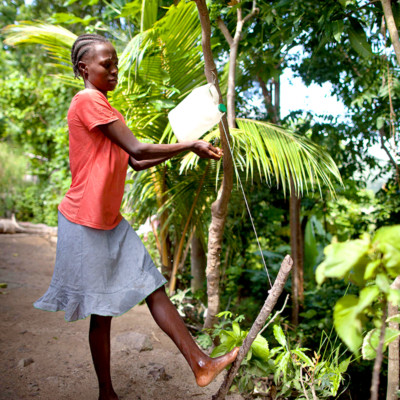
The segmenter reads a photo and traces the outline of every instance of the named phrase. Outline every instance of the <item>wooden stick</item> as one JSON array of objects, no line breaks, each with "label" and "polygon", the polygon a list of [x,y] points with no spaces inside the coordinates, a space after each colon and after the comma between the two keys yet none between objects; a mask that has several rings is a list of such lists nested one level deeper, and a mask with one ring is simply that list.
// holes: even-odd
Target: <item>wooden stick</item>
[{"label": "wooden stick", "polygon": [[230,369],[217,393],[212,398],[212,400],[224,400],[232,383],[234,378],[238,371],[242,361],[250,349],[253,342],[264,325],[268,317],[272,311],[278,299],[282,292],[294,262],[288,254],[283,261],[277,277],[272,288],[269,292],[268,296],[260,312],[250,330],[240,349],[237,357]]}]

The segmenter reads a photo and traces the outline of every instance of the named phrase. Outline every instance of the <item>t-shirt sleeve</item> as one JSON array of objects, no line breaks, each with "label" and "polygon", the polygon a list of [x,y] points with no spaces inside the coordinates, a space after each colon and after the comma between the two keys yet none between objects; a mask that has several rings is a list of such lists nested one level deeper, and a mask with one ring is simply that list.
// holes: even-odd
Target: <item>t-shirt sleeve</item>
[{"label": "t-shirt sleeve", "polygon": [[110,104],[102,93],[96,90],[87,90],[80,93],[76,104],[76,114],[89,131],[98,125],[102,125],[110,123],[119,119],[117,115],[114,112]]}]

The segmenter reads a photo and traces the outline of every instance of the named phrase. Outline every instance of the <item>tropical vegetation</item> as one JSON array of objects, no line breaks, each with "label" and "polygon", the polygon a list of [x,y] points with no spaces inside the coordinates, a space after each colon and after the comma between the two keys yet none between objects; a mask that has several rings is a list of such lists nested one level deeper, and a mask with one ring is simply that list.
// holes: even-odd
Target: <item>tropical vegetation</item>
[{"label": "tropical vegetation", "polygon": [[[358,384],[363,373],[371,376],[373,396],[396,398],[396,384],[388,372],[385,349],[398,340],[399,287],[394,286],[399,272],[400,200],[398,126],[396,112],[399,101],[398,63],[396,34],[400,19],[400,6],[397,2],[356,0],[220,2],[196,2],[71,0],[61,4],[40,0],[25,4],[23,0],[11,0],[0,5],[2,49],[0,80],[0,211],[2,216],[56,225],[58,204],[69,185],[68,136],[65,118],[70,99],[82,86],[82,81],[74,79],[68,53],[76,37],[83,32],[98,32],[113,41],[120,58],[120,84],[109,100],[124,114],[128,126],[140,140],[159,143],[175,142],[167,114],[195,88],[209,81],[215,84],[228,109],[223,125],[203,137],[224,148],[224,162],[205,161],[188,154],[146,171],[128,173],[123,212],[136,229],[147,222],[151,230],[145,237],[149,250],[170,283],[169,288],[178,307],[204,346],[215,344],[214,354],[241,343],[265,299],[285,254],[290,253],[295,262],[291,278],[284,290],[292,295],[284,309],[255,341],[239,372],[234,388],[253,398],[317,398],[368,398],[370,390]],[[281,90],[283,73],[288,67],[307,84],[330,84],[331,92],[347,107],[346,115],[319,115],[300,109],[281,116],[286,94]],[[372,149],[382,148],[387,161],[383,163]]]}]

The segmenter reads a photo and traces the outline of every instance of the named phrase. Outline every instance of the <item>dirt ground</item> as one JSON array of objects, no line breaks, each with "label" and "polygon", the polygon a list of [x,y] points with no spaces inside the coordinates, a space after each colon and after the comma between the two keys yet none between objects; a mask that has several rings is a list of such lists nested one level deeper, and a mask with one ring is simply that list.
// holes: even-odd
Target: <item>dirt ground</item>
[{"label": "dirt ground", "polygon": [[[0,239],[0,308],[1,315],[0,326],[0,400],[20,400],[34,398],[46,400],[64,400],[97,399],[97,384],[89,350],[88,339],[89,319],[69,323],[65,322],[63,312],[52,313],[34,309],[32,303],[46,291],[51,279],[55,257],[55,243],[47,237],[23,234],[1,234]],[[186,362],[173,343],[158,327],[153,320],[146,305],[136,307],[124,315],[113,319],[112,328],[112,373],[115,389],[121,400],[184,400],[191,399],[202,400],[211,399],[223,380],[222,373],[212,384],[205,388],[199,388]],[[229,400],[239,400],[241,396],[231,395]]]}]

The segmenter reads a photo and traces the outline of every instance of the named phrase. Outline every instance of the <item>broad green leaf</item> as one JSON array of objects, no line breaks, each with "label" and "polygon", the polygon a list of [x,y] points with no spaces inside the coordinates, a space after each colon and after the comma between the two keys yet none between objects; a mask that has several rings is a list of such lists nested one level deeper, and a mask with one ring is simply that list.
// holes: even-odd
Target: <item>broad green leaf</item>
[{"label": "broad green leaf", "polygon": [[374,300],[376,300],[380,293],[378,287],[374,286],[370,286],[363,288],[360,292],[359,300],[358,304],[357,309],[358,312],[363,312],[365,308],[366,308],[372,304]]},{"label": "broad green leaf", "polygon": [[375,234],[372,240],[372,243],[377,245],[379,249],[380,244],[386,243],[391,245],[400,251],[400,225],[395,225],[393,226],[383,227],[378,229]]},{"label": "broad green leaf", "polygon": [[233,323],[232,321],[232,328],[235,335],[236,336],[239,338],[241,337],[241,331],[240,327],[238,323],[234,321]]},{"label": "broad green leaf", "polygon": [[387,323],[391,322],[400,323],[400,314],[397,314],[391,317],[386,320]]},{"label": "broad green leaf", "polygon": [[304,261],[305,269],[308,268],[312,269],[315,265],[318,254],[317,242],[315,236],[313,224],[313,220],[311,217],[307,222],[305,229],[304,240]]},{"label": "broad green leaf", "polygon": [[316,277],[318,284],[322,284],[326,277],[333,278],[342,278],[346,277],[349,279],[354,280],[358,283],[363,282],[364,278],[364,270],[368,260],[366,256],[370,246],[369,237],[365,235],[363,238],[341,243],[333,243],[327,246],[324,251],[326,258],[317,268]]},{"label": "broad green leaf", "polygon": [[254,356],[264,360],[267,360],[269,357],[269,346],[267,341],[263,336],[259,335],[258,334],[256,338],[253,342],[251,346]]},{"label": "broad green leaf", "polygon": [[353,295],[347,295],[339,299],[334,308],[334,326],[339,336],[352,352],[357,354],[362,343],[362,323],[357,308],[359,299]]},{"label": "broad green leaf", "polygon": [[359,21],[354,18],[350,18],[351,25],[352,25],[348,32],[349,36],[350,43],[354,50],[362,57],[367,59],[372,57],[373,53],[371,47],[366,38],[366,35]]},{"label": "broad green leaf", "polygon": [[338,368],[340,372],[340,373],[344,374],[346,372],[352,358],[352,356],[350,356],[339,364]]},{"label": "broad green leaf", "polygon": [[334,39],[338,42],[340,42],[344,27],[344,23],[343,20],[336,20],[338,21],[333,21],[333,33]]},{"label": "broad green leaf", "polygon": [[379,296],[379,290],[375,285],[361,290],[359,299],[356,295],[347,295],[341,298],[336,304],[334,310],[334,326],[339,336],[352,352],[357,354],[362,343],[362,325],[364,317],[362,312]]},{"label": "broad green leaf", "polygon": [[400,225],[394,225],[396,226],[384,227],[377,230],[373,238],[372,243],[377,251],[383,252],[383,262],[390,276],[394,278],[400,274]]},{"label": "broad green leaf", "polygon": [[283,381],[287,380],[286,379],[289,364],[291,359],[291,355],[290,352],[284,352],[277,358],[275,364],[276,366],[276,370],[274,374],[274,379],[275,383],[277,383],[281,381],[281,374],[283,374]]},{"label": "broad green leaf", "polygon": [[[363,359],[371,360],[376,358],[376,351],[378,347],[379,343],[380,335],[380,329],[374,329],[369,331],[365,337],[363,341],[362,351]],[[395,340],[400,335],[399,331],[394,329],[386,328],[385,333],[385,337],[383,347],[383,352],[385,352],[388,344]]]},{"label": "broad green leaf", "polygon": [[376,282],[376,284],[381,291],[385,293],[389,292],[390,288],[390,284],[391,282],[387,276],[386,274],[380,273],[381,274],[377,274],[375,282]]},{"label": "broad green leaf", "polygon": [[375,260],[368,262],[366,266],[364,275],[364,279],[367,280],[372,279],[375,274],[376,269],[380,266],[381,262],[381,260]]},{"label": "broad green leaf", "polygon": [[273,331],[275,339],[276,339],[281,346],[285,347],[287,346],[287,342],[284,333],[282,329],[279,325],[274,325],[273,327]]}]

